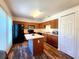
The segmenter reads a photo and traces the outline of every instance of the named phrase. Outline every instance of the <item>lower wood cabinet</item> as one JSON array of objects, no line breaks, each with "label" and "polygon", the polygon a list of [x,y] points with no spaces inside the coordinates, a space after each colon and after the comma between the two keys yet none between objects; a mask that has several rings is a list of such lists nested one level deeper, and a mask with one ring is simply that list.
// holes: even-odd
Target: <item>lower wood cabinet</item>
[{"label": "lower wood cabinet", "polygon": [[43,39],[45,38],[40,38],[36,39],[28,40],[28,46],[30,50],[30,52],[31,52],[33,56],[37,56],[42,54],[43,52],[43,47],[44,49],[43,44],[44,46],[43,41],[44,43]]},{"label": "lower wood cabinet", "polygon": [[47,43],[51,45],[56,48],[58,48],[58,36],[51,35],[47,35]]},{"label": "lower wood cabinet", "polygon": [[44,42],[47,42],[47,34],[43,34],[44,38]]}]

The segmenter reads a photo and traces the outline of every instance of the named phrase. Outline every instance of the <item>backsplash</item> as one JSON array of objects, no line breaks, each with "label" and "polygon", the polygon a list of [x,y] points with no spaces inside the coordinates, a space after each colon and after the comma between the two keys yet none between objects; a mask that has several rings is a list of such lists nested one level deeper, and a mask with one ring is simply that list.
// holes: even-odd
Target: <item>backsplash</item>
[{"label": "backsplash", "polygon": [[[53,34],[54,32],[58,32],[58,29],[34,29],[34,32],[38,32],[45,33],[49,33]],[[25,30],[24,28],[24,33],[28,33],[26,28]]]}]

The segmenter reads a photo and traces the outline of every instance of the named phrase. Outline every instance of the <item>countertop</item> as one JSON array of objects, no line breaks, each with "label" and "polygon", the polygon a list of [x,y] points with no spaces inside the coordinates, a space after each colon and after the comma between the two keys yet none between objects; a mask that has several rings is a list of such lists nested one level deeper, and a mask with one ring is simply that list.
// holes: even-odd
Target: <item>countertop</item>
[{"label": "countertop", "polygon": [[57,34],[47,33],[48,32],[42,34],[47,34],[55,36],[59,36]]},{"label": "countertop", "polygon": [[25,38],[28,40],[34,39],[43,38],[45,36],[37,34],[32,35],[34,34],[25,34]]}]

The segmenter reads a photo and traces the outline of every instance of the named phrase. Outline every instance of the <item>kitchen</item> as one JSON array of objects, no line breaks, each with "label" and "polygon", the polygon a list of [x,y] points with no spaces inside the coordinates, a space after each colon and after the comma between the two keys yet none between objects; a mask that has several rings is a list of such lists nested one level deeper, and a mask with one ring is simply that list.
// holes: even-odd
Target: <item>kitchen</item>
[{"label": "kitchen", "polygon": [[[45,1],[48,3],[43,3],[43,1],[41,0],[39,2],[37,1],[28,1],[28,3],[24,2],[25,0],[17,2],[18,1],[12,1],[14,0],[8,1],[3,1],[1,0],[0,7],[1,5],[0,10],[0,19],[3,19],[3,22],[2,20],[0,21],[1,27],[0,25],[1,29],[1,33],[3,34],[0,34],[1,36],[0,47],[1,45],[0,50],[6,51],[8,54],[8,55],[13,57],[11,53],[10,55],[10,52],[16,50],[16,47],[20,49],[21,48],[25,49],[26,46],[29,46],[30,49],[28,50],[35,52],[31,54],[35,55],[40,55],[41,54],[44,59],[44,56],[48,57],[50,59],[54,58],[57,59],[57,58],[64,59],[64,58],[69,59],[78,59],[79,57],[79,53],[78,49],[79,49],[78,47],[79,39],[78,40],[79,30],[78,32],[79,28],[78,24],[79,20],[78,22],[79,16],[78,18],[79,14],[79,3],[78,3],[79,1],[74,2],[72,1],[73,2],[69,1],[66,1],[64,0],[63,3],[59,1],[58,0],[59,5],[57,4],[56,8],[51,4],[54,3],[51,1]],[[25,53],[23,56],[25,55],[29,55],[29,53],[22,52]],[[26,38],[29,38],[27,37],[32,38],[31,41]],[[28,33],[33,36],[27,36]],[[51,5],[55,8],[48,7]],[[37,56],[36,56],[35,58],[41,58]],[[71,2],[70,3],[68,6],[67,3],[68,3]],[[18,36],[18,37],[16,40],[15,38]],[[46,53],[42,55],[43,52]],[[37,37],[41,37],[42,38],[37,38]],[[55,2],[57,3],[56,1],[54,1],[55,4]],[[40,4],[41,8],[39,6]],[[16,54],[17,53],[13,54],[16,55]],[[26,7],[28,6],[29,8]],[[45,9],[42,8],[47,8]],[[41,48],[38,47],[40,46]],[[8,32],[8,36],[7,34]],[[31,43],[29,43],[30,41]],[[29,45],[31,44],[31,46]],[[20,10],[17,10],[18,9]],[[55,11],[52,11],[53,10]],[[8,20],[10,21],[7,21]],[[34,42],[36,43],[33,43]],[[25,46],[22,46],[23,45]],[[15,48],[12,48],[13,47]],[[36,51],[36,54],[35,53]]]},{"label": "kitchen", "polygon": [[[48,38],[51,38],[51,36],[53,36],[54,35],[54,37],[56,37],[56,41],[57,43],[55,43],[56,47],[58,47],[58,42],[57,41],[58,41],[58,37],[57,37],[58,33],[57,32],[58,32],[58,20],[56,19],[47,22],[43,22],[43,23],[30,23],[30,22],[20,22],[20,21],[15,21],[13,22],[14,24],[21,24],[21,25],[24,25],[24,32],[25,34],[28,33],[28,26],[34,26],[34,28],[33,28],[34,32],[36,32],[36,33],[42,33],[42,35],[46,36],[46,38],[48,37]],[[47,41],[47,39],[44,40]],[[50,42],[48,43],[51,44]],[[50,41],[50,39],[48,41]],[[52,44],[53,44],[53,41]],[[48,36],[49,36],[49,37]],[[52,40],[53,40],[53,39]],[[55,40],[55,39],[54,39]]]}]

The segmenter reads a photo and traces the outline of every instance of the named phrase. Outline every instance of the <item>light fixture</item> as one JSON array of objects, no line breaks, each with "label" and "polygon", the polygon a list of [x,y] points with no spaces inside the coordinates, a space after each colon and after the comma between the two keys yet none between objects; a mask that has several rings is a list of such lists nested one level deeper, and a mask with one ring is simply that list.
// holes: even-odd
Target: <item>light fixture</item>
[{"label": "light fixture", "polygon": [[31,12],[31,16],[35,18],[36,18],[43,14],[44,13],[39,10],[35,10]]}]

